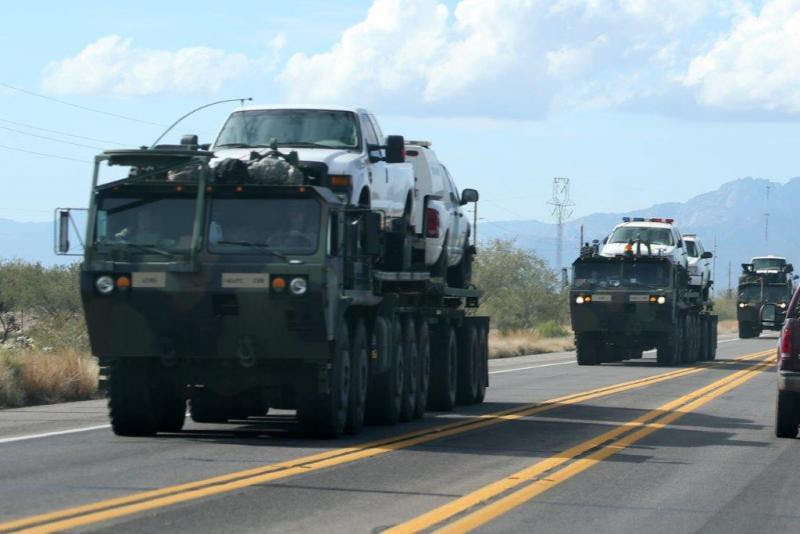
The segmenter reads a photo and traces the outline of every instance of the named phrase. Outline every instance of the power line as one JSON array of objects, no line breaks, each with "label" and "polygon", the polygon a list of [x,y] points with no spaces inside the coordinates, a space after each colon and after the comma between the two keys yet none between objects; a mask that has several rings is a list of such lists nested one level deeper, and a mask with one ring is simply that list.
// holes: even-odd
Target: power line
[{"label": "power line", "polygon": [[167,125],[143,120],[132,117],[102,110],[68,102],[20,88],[1,82],[0,81],[0,86],[26,94],[72,107],[125,120],[155,126],[165,127]]},{"label": "power line", "polygon": [[120,146],[127,146],[131,145],[130,143],[126,144],[108,140],[78,135],[60,131],[38,127],[35,126],[6,119],[0,118],[0,122],[11,124],[22,127],[70,137],[92,141],[112,144]]},{"label": "power line", "polygon": [[0,130],[1,129],[13,132],[24,135],[56,142],[72,145],[74,146],[88,148],[98,150],[103,150],[103,148],[91,145],[82,144],[41,135],[31,133],[7,127],[3,126],[0,126]]},{"label": "power line", "polygon": [[84,163],[92,163],[91,161],[78,159],[69,157],[38,152],[4,145],[0,144],[0,148],[15,151],[46,157],[54,158],[79,162]]}]

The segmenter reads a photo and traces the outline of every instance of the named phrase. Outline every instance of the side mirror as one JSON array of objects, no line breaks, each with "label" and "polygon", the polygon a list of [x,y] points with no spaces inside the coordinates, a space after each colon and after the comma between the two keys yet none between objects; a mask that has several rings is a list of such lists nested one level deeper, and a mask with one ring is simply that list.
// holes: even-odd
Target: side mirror
[{"label": "side mirror", "polygon": [[602,244],[604,245],[607,244],[609,238],[608,236],[606,237],[602,240]]},{"label": "side mirror", "polygon": [[200,145],[199,144],[199,149],[206,151],[210,149],[211,144],[209,143],[205,143]]},{"label": "side mirror", "polygon": [[787,273],[789,273],[793,272],[793,265],[791,264],[787,264],[785,268]]},{"label": "side mirror", "polygon": [[774,304],[767,303],[762,306],[760,310],[760,321],[762,326],[768,327],[772,327],[776,326],[776,312],[777,310]]},{"label": "side mirror", "polygon": [[401,163],[405,162],[405,146],[404,137],[400,135],[390,135],[386,137],[386,163]]},{"label": "side mirror", "polygon": [[461,200],[460,202],[462,206],[468,203],[475,202],[479,201],[479,194],[477,190],[468,188],[462,191],[461,196]]},{"label": "side mirror", "polygon": [[701,256],[701,259],[710,259],[713,257],[713,253],[709,251],[705,251]]},{"label": "side mirror", "polygon": [[683,248],[683,240],[681,239],[679,239],[677,243],[677,247],[679,248]]},{"label": "side mirror", "polygon": [[57,247],[57,254],[67,254],[70,248],[69,235],[69,230],[70,214],[68,210],[58,210],[57,215],[57,234],[58,238]]},{"label": "side mirror", "polygon": [[793,277],[793,281],[794,280],[800,279],[800,275],[794,275]]},{"label": "side mirror", "polygon": [[190,150],[196,150],[198,146],[198,136],[193,134],[188,134],[182,136],[180,143],[181,145]]}]

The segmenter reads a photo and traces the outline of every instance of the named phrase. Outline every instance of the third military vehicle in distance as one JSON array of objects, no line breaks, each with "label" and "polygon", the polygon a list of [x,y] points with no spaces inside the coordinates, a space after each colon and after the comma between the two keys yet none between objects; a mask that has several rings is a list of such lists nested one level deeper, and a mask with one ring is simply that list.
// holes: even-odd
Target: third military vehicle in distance
[{"label": "third military vehicle in distance", "polygon": [[[739,278],[737,290],[737,314],[739,338],[750,338],[759,336],[763,329],[780,330],[794,286],[793,266],[783,257],[769,255],[753,257],[749,263],[742,264],[742,273]],[[761,309],[766,304],[775,304],[775,320],[766,325],[761,320]]]},{"label": "third military vehicle in distance", "polygon": [[[643,351],[656,348],[658,365],[667,365],[715,359],[717,318],[712,312],[712,305],[690,282],[685,265],[685,255],[675,251],[684,249],[680,234],[669,219],[630,220],[624,217],[625,224],[618,226],[607,241],[616,247],[604,246],[601,253],[599,243],[583,246],[580,257],[573,263],[573,275],[569,293],[571,321],[576,339],[578,365],[592,365],[642,357]],[[624,237],[626,241],[619,247],[615,246]],[[655,241],[663,245],[654,247]]]}]

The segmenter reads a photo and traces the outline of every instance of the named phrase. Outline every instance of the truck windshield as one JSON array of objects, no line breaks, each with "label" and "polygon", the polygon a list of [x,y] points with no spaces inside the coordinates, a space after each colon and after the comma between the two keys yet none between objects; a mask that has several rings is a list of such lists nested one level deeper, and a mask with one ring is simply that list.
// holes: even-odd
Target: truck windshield
[{"label": "truck windshield", "polygon": [[764,286],[762,298],[762,287],[759,285],[748,285],[739,288],[739,300],[749,302],[771,302],[773,303],[788,302],[791,296],[786,286]]},{"label": "truck windshield", "polygon": [[145,253],[182,252],[188,251],[191,245],[195,205],[195,199],[190,197],[171,198],[161,196],[153,198],[139,197],[102,197],[98,200],[94,242],[98,247],[111,246],[128,246]]},{"label": "truck windshield", "polygon": [[755,270],[779,270],[783,268],[786,264],[786,260],[782,259],[772,258],[754,258],[752,261]]},{"label": "truck windshield", "polygon": [[208,228],[208,244],[209,252],[223,254],[262,254],[266,251],[278,254],[309,255],[317,251],[320,233],[320,205],[314,198],[293,199],[277,198],[241,198],[231,199],[217,198],[212,200]]},{"label": "truck windshield", "polygon": [[354,113],[344,111],[279,109],[281,110],[253,110],[236,112],[231,115],[224,126],[215,144],[215,148],[235,147],[267,146],[273,138],[281,145],[287,146],[354,149],[360,147],[360,141]]},{"label": "truck windshield", "polygon": [[648,242],[654,245],[663,245],[672,246],[675,244],[673,239],[672,232],[667,228],[642,227],[634,226],[624,226],[618,228],[614,231],[609,239],[609,243],[626,243],[630,240],[636,241],[640,239],[643,242]]},{"label": "truck windshield", "polygon": [[618,288],[622,287],[629,288],[643,287],[650,288],[661,288],[668,287],[670,282],[668,269],[666,265],[659,263],[618,262],[610,263],[596,263],[588,262],[575,265],[573,288],[578,289],[605,288]]},{"label": "truck windshield", "polygon": [[688,257],[693,258],[699,257],[698,249],[695,242],[690,240],[684,240],[684,243]]}]

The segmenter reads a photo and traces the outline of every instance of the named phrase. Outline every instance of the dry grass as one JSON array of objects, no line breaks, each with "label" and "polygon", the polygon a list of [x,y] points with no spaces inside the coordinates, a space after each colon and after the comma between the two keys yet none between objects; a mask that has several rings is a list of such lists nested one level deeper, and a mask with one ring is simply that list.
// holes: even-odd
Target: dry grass
[{"label": "dry grass", "polygon": [[727,319],[725,320],[720,320],[718,323],[718,334],[723,334],[738,333],[738,324],[737,320],[733,319]]},{"label": "dry grass", "polygon": [[517,331],[503,335],[498,331],[492,330],[489,337],[489,358],[503,358],[526,355],[568,351],[574,350],[574,340],[572,335],[556,337],[541,337],[536,331]]},{"label": "dry grass", "polygon": [[98,366],[91,357],[73,350],[66,350],[58,352],[21,351],[0,353],[0,406],[10,407],[15,406],[52,403],[90,399],[96,395],[98,383]]}]

